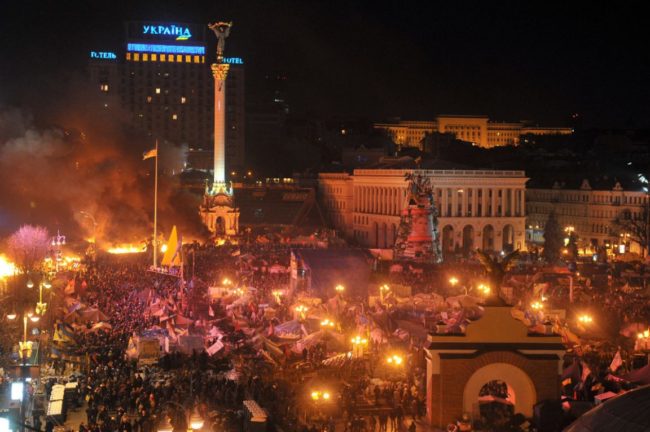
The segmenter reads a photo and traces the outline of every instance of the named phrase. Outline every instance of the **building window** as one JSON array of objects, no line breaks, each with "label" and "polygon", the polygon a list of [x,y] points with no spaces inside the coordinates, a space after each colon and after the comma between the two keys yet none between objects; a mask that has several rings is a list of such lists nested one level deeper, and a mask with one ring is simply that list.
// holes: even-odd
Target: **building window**
[{"label": "building window", "polygon": [[156,94],[160,94],[161,90],[160,88],[156,88],[155,91]]},{"label": "building window", "polygon": [[172,114],[172,120],[177,120],[178,117],[177,114]]},{"label": "building window", "polygon": [[181,104],[185,104],[186,102],[186,97],[182,96],[180,100],[181,102]]},{"label": "building window", "polygon": [[126,60],[131,60],[131,53],[127,52],[126,55]]},{"label": "building window", "polygon": [[100,86],[100,90],[103,92],[107,92],[109,91],[109,87],[108,84],[101,84]]},{"label": "building window", "polygon": [[139,61],[140,59],[140,57],[139,53],[133,53],[133,60],[135,61]]},{"label": "building window", "polygon": [[142,58],[143,61],[148,61],[149,59],[149,57],[147,53],[143,53]]},{"label": "building window", "polygon": [[157,54],[151,54],[151,60],[153,61],[157,61]]}]

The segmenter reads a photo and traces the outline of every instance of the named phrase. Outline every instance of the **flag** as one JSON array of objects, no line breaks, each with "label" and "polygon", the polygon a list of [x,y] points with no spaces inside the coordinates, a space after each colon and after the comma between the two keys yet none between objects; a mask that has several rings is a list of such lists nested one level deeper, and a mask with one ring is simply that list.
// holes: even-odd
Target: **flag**
[{"label": "flag", "polygon": [[562,386],[566,386],[571,384],[571,378],[567,378],[561,382]]},{"label": "flag", "polygon": [[591,371],[587,364],[583,362],[582,364],[582,368],[581,381],[584,383],[591,374]]},{"label": "flag", "polygon": [[161,262],[161,266],[167,266],[171,267],[182,266],[183,262],[182,257],[182,238],[177,232],[176,226],[174,225],[171,232],[169,239],[167,243],[167,249],[165,253]]},{"label": "flag", "polygon": [[143,160],[145,160],[151,158],[157,157],[157,148],[155,148],[143,153]]},{"label": "flag", "polygon": [[623,363],[620,352],[620,350],[618,350],[615,355],[609,367],[612,372],[615,372]]},{"label": "flag", "polygon": [[213,310],[211,306],[212,305],[209,305],[208,314],[210,317],[214,317],[215,315]]}]

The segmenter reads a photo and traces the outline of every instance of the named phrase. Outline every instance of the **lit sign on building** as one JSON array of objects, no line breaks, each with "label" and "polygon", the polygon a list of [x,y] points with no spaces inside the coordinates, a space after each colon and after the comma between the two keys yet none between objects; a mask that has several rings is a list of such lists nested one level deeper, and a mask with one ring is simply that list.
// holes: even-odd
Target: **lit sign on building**
[{"label": "lit sign on building", "polygon": [[188,27],[185,27],[173,25],[143,25],[143,30],[142,34],[147,35],[155,35],[172,36],[176,36],[176,40],[182,41],[190,39],[192,35]]},{"label": "lit sign on building", "polygon": [[101,59],[117,59],[116,53],[110,52],[94,51],[90,51],[90,58]]},{"label": "lit sign on building", "polygon": [[242,58],[236,57],[227,57],[223,59],[223,63],[230,64],[239,64],[243,65],[244,63]]},{"label": "lit sign on building", "polygon": [[184,54],[205,55],[205,47],[201,46],[190,46],[168,45],[154,44],[132,43],[127,43],[127,50],[131,52],[161,53],[178,54]]}]

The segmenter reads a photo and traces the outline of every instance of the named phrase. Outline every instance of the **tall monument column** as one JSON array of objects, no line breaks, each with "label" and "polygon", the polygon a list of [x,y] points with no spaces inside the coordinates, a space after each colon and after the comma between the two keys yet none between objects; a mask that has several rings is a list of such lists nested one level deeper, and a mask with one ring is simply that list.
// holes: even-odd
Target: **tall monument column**
[{"label": "tall monument column", "polygon": [[214,149],[213,194],[221,191],[230,192],[226,186],[225,171],[225,125],[226,81],[230,65],[223,63],[223,55],[225,48],[225,41],[229,34],[232,26],[232,22],[218,22],[208,26],[216,35],[218,41],[217,46],[217,53],[216,63],[211,65],[212,75],[213,73],[215,90],[214,97]]},{"label": "tall monument column", "polygon": [[214,82],[215,89],[214,96],[214,164],[213,179],[214,187],[225,187],[225,118],[226,86],[225,84],[230,64],[216,63],[211,66]]},{"label": "tall monument column", "polygon": [[214,97],[214,161],[213,182],[211,186],[207,185],[204,199],[199,212],[204,225],[217,237],[232,236],[237,234],[239,230],[239,211],[236,207],[232,187],[226,183],[225,159],[226,107],[226,81],[230,65],[223,63],[223,55],[225,47],[225,41],[229,34],[233,22],[217,22],[208,26],[218,38],[216,63],[211,65],[215,88]]}]

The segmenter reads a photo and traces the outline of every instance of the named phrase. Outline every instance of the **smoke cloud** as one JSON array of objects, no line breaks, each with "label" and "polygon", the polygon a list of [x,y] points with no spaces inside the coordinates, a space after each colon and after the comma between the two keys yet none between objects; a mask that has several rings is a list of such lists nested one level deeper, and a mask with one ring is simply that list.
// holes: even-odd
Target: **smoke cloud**
[{"label": "smoke cloud", "polygon": [[[59,230],[71,240],[80,240],[93,235],[93,216],[96,221],[96,236],[100,246],[141,241],[151,236],[153,220],[154,159],[142,160],[142,153],[154,147],[156,141],[130,128],[127,114],[120,109],[118,100],[105,97],[81,79],[68,80],[69,84],[30,98],[29,110],[0,105],[0,237],[5,237],[24,223],[43,225],[53,232]],[[158,229],[166,233],[176,224],[185,236],[202,238],[205,233],[198,216],[199,198],[181,189],[173,173],[178,173],[184,162],[184,149],[172,143],[160,142]]]}]

